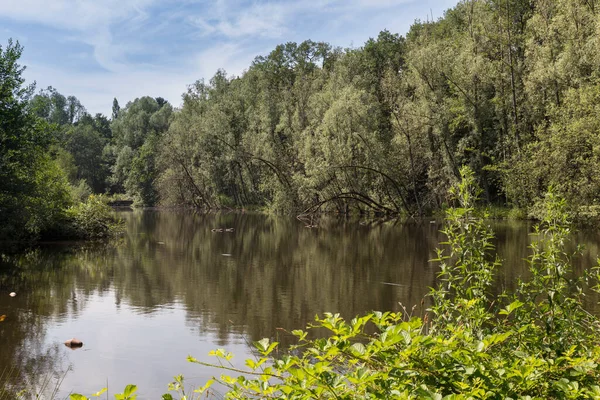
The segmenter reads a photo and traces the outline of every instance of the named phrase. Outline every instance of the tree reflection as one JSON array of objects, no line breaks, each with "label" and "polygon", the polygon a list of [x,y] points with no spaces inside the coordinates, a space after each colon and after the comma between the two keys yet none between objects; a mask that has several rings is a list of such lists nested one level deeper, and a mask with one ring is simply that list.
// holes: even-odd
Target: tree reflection
[{"label": "tree reflection", "polygon": [[[104,246],[45,246],[18,256],[4,257],[0,272],[0,315],[7,314],[6,320],[0,323],[0,376],[5,371],[1,384],[8,388],[40,388],[50,376],[53,383],[69,368],[57,347],[63,343],[49,345],[44,339],[48,326],[75,317],[90,304],[94,295],[114,295],[116,311],[125,303],[140,313],[153,314],[175,303],[185,307],[187,326],[202,335],[209,331],[219,346],[226,346],[233,335],[243,335],[250,341],[277,335],[285,345],[293,340],[279,332],[277,328],[294,329],[305,325],[324,312],[338,312],[348,318],[373,310],[399,310],[402,302],[410,312],[412,305],[419,305],[415,313],[423,313],[427,305],[419,306],[429,288],[435,284],[436,265],[430,261],[441,238],[438,224],[366,223],[324,217],[314,223],[318,228],[306,228],[305,223],[292,218],[247,214],[200,214],[170,211],[166,212],[137,212],[124,214],[128,227],[126,236],[118,243]],[[498,279],[498,291],[514,289],[519,276],[525,276],[530,227],[522,224],[501,223],[495,225],[498,253],[506,261]],[[598,249],[596,244],[591,244],[575,270],[579,273],[594,262]],[[576,238],[582,242],[598,243],[598,237],[582,234]],[[214,232],[215,228],[234,228],[233,232]],[[17,297],[9,298],[8,292],[17,291]],[[14,398],[14,391],[0,398]]]}]

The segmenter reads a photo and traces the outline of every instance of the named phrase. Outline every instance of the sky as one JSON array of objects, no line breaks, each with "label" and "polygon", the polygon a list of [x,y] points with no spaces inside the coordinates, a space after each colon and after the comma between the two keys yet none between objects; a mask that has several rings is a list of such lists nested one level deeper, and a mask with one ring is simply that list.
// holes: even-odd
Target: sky
[{"label": "sky", "polygon": [[181,105],[181,96],[189,85],[202,78],[209,80],[219,68],[224,69],[231,76],[240,76],[257,55],[268,55],[278,44],[308,40],[327,42],[335,46],[357,48],[384,29],[404,35],[416,19],[424,20],[441,18],[445,10],[455,5],[458,0],[320,0],[302,1],[278,0],[0,0],[0,45],[5,46],[9,38],[19,41],[25,50],[19,63],[28,67],[23,75],[29,82],[36,81],[38,89],[52,86],[65,96],[75,95],[92,115],[99,112],[110,116],[114,96],[123,107],[127,102],[143,96],[163,97],[177,107]]}]

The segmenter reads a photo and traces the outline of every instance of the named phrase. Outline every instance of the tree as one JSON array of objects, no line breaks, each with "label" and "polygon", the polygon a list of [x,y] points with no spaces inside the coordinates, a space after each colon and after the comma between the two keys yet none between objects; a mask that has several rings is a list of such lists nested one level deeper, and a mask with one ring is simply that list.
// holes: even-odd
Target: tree
[{"label": "tree", "polygon": [[67,180],[63,172],[49,156],[47,152],[51,142],[47,123],[39,119],[29,111],[29,100],[34,90],[34,86],[25,86],[22,75],[24,68],[17,64],[24,48],[10,40],[5,48],[0,48],[0,239],[20,239],[27,236],[36,235],[53,227],[62,217],[71,200]]},{"label": "tree", "polygon": [[113,121],[117,119],[119,114],[120,108],[118,101],[115,97],[113,100],[112,111],[112,119]]},{"label": "tree", "polygon": [[164,98],[160,97],[156,97],[155,99],[160,109],[163,105],[164,105],[168,103]]},{"label": "tree", "polygon": [[65,148],[72,154],[77,171],[77,179],[84,179],[94,193],[103,193],[105,190],[105,185],[109,172],[103,158],[103,151],[106,144],[106,140],[100,132],[91,123],[84,123],[70,128],[66,135],[66,139]]},{"label": "tree", "polygon": [[44,119],[49,122],[60,126],[74,124],[87,113],[85,108],[75,96],[70,96],[66,97],[58,92],[55,88],[50,86],[42,90],[31,99],[31,108],[36,116]]},{"label": "tree", "polygon": [[119,111],[119,117],[113,120],[111,127],[113,135],[113,147],[112,151],[116,158],[112,169],[113,175],[110,183],[117,188],[122,187],[141,204],[147,206],[154,206],[158,200],[158,196],[156,192],[155,181],[158,175],[155,160],[158,150],[157,146],[160,138],[168,129],[171,115],[173,111],[172,107],[168,102],[161,106],[153,97],[143,97],[127,104],[124,109]]}]

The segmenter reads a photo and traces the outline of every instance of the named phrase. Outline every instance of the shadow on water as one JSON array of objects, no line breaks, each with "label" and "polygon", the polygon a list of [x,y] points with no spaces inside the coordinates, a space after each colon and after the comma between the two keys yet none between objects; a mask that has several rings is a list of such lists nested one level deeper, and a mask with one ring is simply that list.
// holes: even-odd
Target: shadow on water
[{"label": "shadow on water", "polygon": [[[128,382],[140,386],[140,397],[157,397],[175,374],[182,373],[198,385],[216,372],[184,362],[188,353],[209,362],[208,351],[221,346],[233,351],[240,366],[250,351],[247,343],[266,337],[275,337],[286,345],[294,341],[276,328],[293,329],[304,326],[318,314],[337,311],[347,318],[373,310],[400,310],[399,302],[407,306],[418,305],[435,281],[436,266],[430,260],[441,237],[438,224],[402,224],[391,222],[368,224],[331,218],[319,219],[317,228],[306,228],[304,223],[293,218],[248,214],[205,215],[188,212],[147,211],[122,214],[127,222],[127,233],[119,244],[104,246],[85,246],[45,245],[29,252],[3,258],[0,268],[0,315],[7,315],[0,325],[0,384],[7,388],[39,388],[46,385],[45,393],[50,394],[63,378],[59,393],[63,398],[72,390],[90,394],[108,385],[118,391]],[[530,226],[522,223],[496,223],[498,253],[506,261],[498,279],[498,291],[514,289],[517,280],[526,270]],[[582,233],[576,237],[589,248],[576,267],[578,272],[594,263],[600,239],[596,233]],[[83,348],[73,351],[61,344],[75,335],[84,341]],[[1,394],[0,398],[14,398],[14,392]],[[13,299],[7,295],[12,290],[18,293]]]}]

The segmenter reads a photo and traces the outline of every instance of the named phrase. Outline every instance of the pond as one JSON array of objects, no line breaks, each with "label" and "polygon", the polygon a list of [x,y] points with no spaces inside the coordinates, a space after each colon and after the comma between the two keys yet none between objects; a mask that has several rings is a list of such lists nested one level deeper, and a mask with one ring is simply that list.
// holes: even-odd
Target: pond
[{"label": "pond", "polygon": [[[392,221],[351,221],[328,217],[308,221],[258,214],[219,214],[205,215],[179,211],[137,211],[119,213],[126,221],[126,235],[116,244],[96,246],[64,243],[43,244],[33,250],[0,261],[0,316],[5,316],[0,325],[0,398],[13,399],[16,388],[42,391],[46,397],[66,398],[71,391],[89,395],[108,386],[110,393],[119,393],[129,382],[139,386],[139,399],[159,398],[174,375],[183,374],[189,387],[198,386],[220,371],[186,362],[188,354],[211,363],[208,351],[223,347],[235,354],[233,365],[243,367],[245,358],[252,355],[250,343],[267,336],[286,344],[294,342],[281,328],[290,330],[303,327],[324,312],[338,312],[348,318],[373,310],[401,310],[401,303],[407,307],[407,312],[420,315],[426,311],[421,301],[435,282],[437,266],[431,260],[440,241],[444,240],[439,223],[403,223]],[[525,272],[532,227],[528,223],[493,222],[497,237],[497,250],[504,263],[497,280],[497,290],[511,290]],[[577,261],[576,272],[593,265],[598,253],[600,234],[595,231],[576,234],[575,240],[586,245],[585,253]],[[85,346],[74,351],[62,343],[73,337],[83,340]],[[591,297],[588,308],[595,310]]]}]

